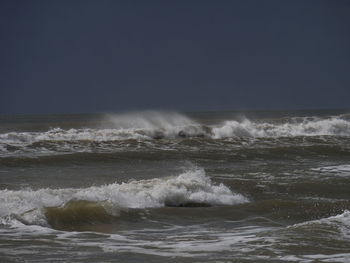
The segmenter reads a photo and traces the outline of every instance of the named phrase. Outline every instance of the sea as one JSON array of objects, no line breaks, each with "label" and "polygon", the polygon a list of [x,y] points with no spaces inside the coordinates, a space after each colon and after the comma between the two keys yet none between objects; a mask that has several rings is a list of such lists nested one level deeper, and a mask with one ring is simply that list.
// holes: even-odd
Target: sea
[{"label": "sea", "polygon": [[231,262],[350,262],[350,110],[299,110],[295,111],[253,111],[197,112],[149,111],[89,114],[43,115],[0,115],[0,262],[87,262],[91,263],[116,262],[214,262],[218,263]]}]

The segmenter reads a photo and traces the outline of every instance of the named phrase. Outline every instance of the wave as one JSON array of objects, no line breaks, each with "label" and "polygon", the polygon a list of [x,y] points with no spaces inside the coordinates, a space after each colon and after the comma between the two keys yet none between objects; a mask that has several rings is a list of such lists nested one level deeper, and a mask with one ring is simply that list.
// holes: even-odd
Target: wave
[{"label": "wave", "polygon": [[289,227],[297,227],[310,225],[315,224],[327,224],[340,223],[346,226],[349,226],[350,228],[350,211],[348,210],[344,210],[343,213],[337,215],[319,219],[296,224]]},{"label": "wave", "polygon": [[350,210],[344,210],[343,213],[337,215],[319,219],[292,225],[287,228],[292,229],[299,229],[303,231],[313,232],[318,235],[319,235],[322,231],[324,235],[334,235],[341,239],[343,238],[347,240],[350,238]]},{"label": "wave", "polygon": [[113,217],[117,217],[122,209],[135,208],[157,208],[167,206],[197,206],[230,205],[238,204],[248,202],[248,199],[241,195],[233,192],[226,186],[222,184],[216,185],[205,174],[204,169],[195,169],[183,173],[175,177],[163,178],[159,178],[148,180],[132,181],[120,184],[116,183],[102,186],[79,189],[67,188],[69,189],[52,189],[26,190],[15,191],[5,190],[0,190],[0,216],[2,224],[14,224],[14,221],[30,225],[38,225],[56,227],[62,228],[62,225],[83,223],[109,220]]},{"label": "wave", "polygon": [[0,152],[15,152],[24,147],[34,148],[36,147],[45,150],[50,150],[50,146],[56,152],[55,144],[60,144],[59,149],[71,151],[69,144],[74,143],[79,144],[124,141],[132,140],[143,141],[159,139],[165,139],[169,140],[194,137],[215,140],[229,138],[273,138],[307,136],[350,136],[350,120],[339,116],[325,118],[311,117],[294,118],[275,120],[253,121],[248,119],[236,120],[228,120],[218,124],[209,125],[205,125],[193,120],[186,116],[178,113],[170,112],[146,112],[142,113],[132,113],[120,115],[111,115],[105,118],[99,128],[79,128],[63,129],[58,127],[42,132],[11,132],[0,134]]}]

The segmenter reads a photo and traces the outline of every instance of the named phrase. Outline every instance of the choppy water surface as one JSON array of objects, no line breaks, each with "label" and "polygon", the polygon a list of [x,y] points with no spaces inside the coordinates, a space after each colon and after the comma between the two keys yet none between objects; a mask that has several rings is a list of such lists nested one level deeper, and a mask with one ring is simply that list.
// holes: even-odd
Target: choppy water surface
[{"label": "choppy water surface", "polygon": [[299,111],[295,112],[253,112],[242,114],[231,112],[218,112],[183,114],[172,112],[141,112],[100,115],[1,116],[0,121],[0,262],[138,262],[142,260],[148,262],[350,262],[350,114],[346,111]]}]

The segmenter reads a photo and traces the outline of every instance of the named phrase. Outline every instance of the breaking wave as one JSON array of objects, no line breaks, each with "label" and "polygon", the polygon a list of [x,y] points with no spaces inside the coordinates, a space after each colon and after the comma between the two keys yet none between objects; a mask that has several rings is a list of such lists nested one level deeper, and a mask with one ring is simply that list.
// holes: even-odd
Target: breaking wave
[{"label": "breaking wave", "polygon": [[284,137],[307,136],[319,136],[326,135],[333,136],[331,135],[340,136],[350,136],[350,121],[336,117],[324,119],[313,117],[311,118],[304,118],[292,119],[285,123],[253,122],[247,119],[240,122],[232,120],[230,121],[225,121],[222,126],[212,128],[213,139],[224,138],[236,136],[241,137]]},{"label": "breaking wave", "polygon": [[233,192],[226,186],[222,184],[217,185],[213,184],[210,178],[206,176],[203,169],[197,169],[185,172],[176,177],[163,178],[159,178],[148,180],[132,181],[127,183],[117,183],[96,187],[92,187],[81,189],[55,189],[21,190],[17,191],[3,190],[0,191],[0,223],[12,225],[19,222],[23,224],[49,226],[60,229],[69,228],[70,224],[83,224],[109,221],[118,216],[121,209],[134,208],[157,208],[167,206],[197,206],[230,205],[238,204],[248,202],[247,198],[239,194]]},{"label": "breaking wave", "polygon": [[134,139],[140,140],[155,139],[160,139],[164,138],[171,139],[178,137],[204,137],[210,129],[205,127],[185,116],[178,113],[168,112],[142,112],[140,113],[131,113],[116,115],[112,115],[106,116],[99,128],[64,129],[57,127],[44,132],[12,132],[0,134],[0,143],[7,145],[19,146],[48,141],[53,142],[86,141],[93,141],[98,142]]},{"label": "breaking wave", "polygon": [[314,117],[292,118],[280,120],[274,120],[254,121],[246,119],[240,120],[228,120],[218,124],[206,125],[200,123],[182,114],[171,112],[144,112],[142,113],[131,113],[107,116],[99,128],[78,128],[64,129],[57,127],[44,132],[36,132],[32,131],[20,132],[11,132],[0,134],[0,152],[15,151],[20,147],[41,147],[46,148],[45,144],[64,143],[108,142],[130,140],[136,140],[143,141],[147,140],[164,139],[191,138],[195,137],[200,138],[214,139],[235,138],[271,138],[286,137],[309,136],[350,136],[350,120],[342,116],[323,118]]}]

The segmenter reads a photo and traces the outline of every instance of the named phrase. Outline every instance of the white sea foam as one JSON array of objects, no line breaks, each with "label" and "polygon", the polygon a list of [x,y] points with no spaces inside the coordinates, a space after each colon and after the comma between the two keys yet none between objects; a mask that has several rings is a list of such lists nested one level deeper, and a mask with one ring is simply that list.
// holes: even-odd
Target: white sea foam
[{"label": "white sea foam", "polygon": [[0,141],[3,143],[9,144],[17,146],[24,145],[28,145],[36,142],[45,141],[108,141],[112,141],[126,139],[136,139],[149,138],[146,134],[139,133],[136,129],[93,129],[85,128],[87,129],[72,129],[66,130],[59,128],[55,128],[44,132],[13,132],[2,134],[0,136]]},{"label": "white sea foam", "polygon": [[98,202],[108,203],[109,212],[117,214],[118,208],[153,208],[171,205],[175,206],[190,203],[195,203],[213,205],[230,205],[242,203],[249,201],[244,196],[234,193],[226,186],[222,184],[216,185],[205,174],[204,169],[197,169],[183,173],[176,177],[159,178],[148,180],[134,181],[119,184],[117,183],[96,187],[92,187],[81,189],[52,189],[26,190],[15,191],[5,190],[0,191],[0,216],[4,225],[14,219],[29,224],[47,225],[43,211],[43,208],[61,206],[72,200],[84,200]]},{"label": "white sea foam", "polygon": [[224,232],[219,230],[216,231],[194,226],[180,229],[174,233],[168,232],[160,234],[158,230],[152,231],[153,230],[148,231],[149,236],[155,233],[164,237],[166,235],[165,242],[161,240],[148,240],[131,238],[134,236],[141,236],[139,231],[134,231],[126,244],[124,238],[120,243],[120,236],[112,234],[111,237],[112,242],[104,243],[102,249],[106,252],[123,252],[147,254],[152,255],[189,257],[200,256],[207,256],[211,253],[216,252],[224,252],[231,251],[235,248],[239,248],[239,251],[236,251],[236,255],[244,251],[248,253],[249,249],[243,247],[242,245],[259,240],[259,238],[255,235],[265,231],[265,229],[257,227],[239,228],[233,228]]},{"label": "white sea foam", "polygon": [[350,253],[340,253],[338,254],[333,254],[329,255],[323,254],[305,255],[304,257],[311,260],[308,261],[306,260],[301,261],[304,262],[310,263],[315,262],[330,262],[345,263],[349,263],[350,261]]},{"label": "white sea foam", "polygon": [[312,168],[312,170],[316,171],[332,173],[336,173],[342,175],[350,175],[350,165],[345,164],[343,165],[328,166],[324,167]]}]

